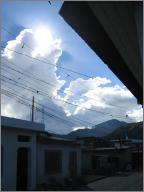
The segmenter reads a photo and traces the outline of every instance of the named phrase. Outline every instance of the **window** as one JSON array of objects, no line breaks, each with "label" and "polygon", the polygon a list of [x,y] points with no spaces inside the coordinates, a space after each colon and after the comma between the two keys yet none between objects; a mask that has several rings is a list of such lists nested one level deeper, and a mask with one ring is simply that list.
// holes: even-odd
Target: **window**
[{"label": "window", "polygon": [[30,136],[22,135],[18,135],[18,142],[30,142],[31,141],[31,137]]},{"label": "window", "polygon": [[61,151],[45,151],[45,174],[48,175],[46,174],[51,174],[60,173],[62,169],[62,155]]}]

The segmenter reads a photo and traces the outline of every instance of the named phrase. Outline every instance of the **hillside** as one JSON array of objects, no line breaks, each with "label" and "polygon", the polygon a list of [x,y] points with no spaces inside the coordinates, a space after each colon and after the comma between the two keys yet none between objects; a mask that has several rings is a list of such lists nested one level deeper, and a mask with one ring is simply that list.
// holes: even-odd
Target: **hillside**
[{"label": "hillside", "polygon": [[73,131],[66,136],[68,138],[75,139],[73,138],[80,137],[92,137],[90,136],[98,137],[102,137],[107,135],[111,133],[116,129],[121,126],[126,124],[126,122],[119,121],[115,119],[113,119],[108,121],[107,121],[99,124],[92,127],[92,129],[81,129],[74,131]]},{"label": "hillside", "polygon": [[129,123],[118,128],[108,135],[108,138],[115,139],[122,138],[122,139],[126,138],[126,134],[127,135],[129,139],[143,139],[143,122],[140,122],[136,123]]}]

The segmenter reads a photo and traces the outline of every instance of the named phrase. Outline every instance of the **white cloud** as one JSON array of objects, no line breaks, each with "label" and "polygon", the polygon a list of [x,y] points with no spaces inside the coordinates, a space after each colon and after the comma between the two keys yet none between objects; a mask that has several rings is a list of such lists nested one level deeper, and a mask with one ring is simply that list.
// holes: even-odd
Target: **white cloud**
[{"label": "white cloud", "polygon": [[[5,49],[3,50],[2,57],[2,75],[3,75],[10,79],[13,79],[28,86],[32,87],[37,90],[41,90],[51,97],[57,96],[57,91],[64,85],[65,81],[63,80],[59,80],[56,75],[57,66],[57,62],[62,53],[61,46],[61,40],[55,38],[55,39],[51,36],[50,44],[46,38],[46,42],[45,40],[46,45],[43,50],[44,54],[44,58],[41,54],[40,49],[38,49],[38,45],[35,38],[35,32],[30,29],[25,29],[19,33],[16,39],[8,42]],[[21,114],[23,114],[23,110],[20,110],[18,103],[11,100],[7,98],[2,96],[2,101],[4,100],[2,107],[2,115],[6,115],[10,116],[14,115],[14,111],[16,111],[17,117],[21,117]],[[26,98],[32,98],[32,95],[34,95],[37,101],[45,99],[41,95],[36,93],[32,93],[24,89],[17,87],[13,81],[9,81],[14,84],[12,85],[2,81],[2,89],[7,87],[12,88],[15,93],[22,95]],[[8,68],[9,66],[15,68],[13,69],[19,70],[23,69],[22,71],[28,75],[30,71],[30,73],[35,74],[41,79],[51,84],[52,86],[45,84],[40,83],[34,79],[28,77],[20,74]],[[46,60],[50,65],[42,63],[38,61],[16,53],[19,52],[23,54],[32,55],[37,49],[37,54],[35,54],[35,58]],[[10,110],[10,106],[12,106],[13,110]],[[25,112],[29,110],[24,108]],[[24,41],[27,44],[23,44]],[[3,77],[4,79],[8,81],[7,79]],[[9,105],[9,110],[7,109]],[[44,46],[44,42],[43,43]]]},{"label": "white cloud", "polygon": [[[73,130],[81,129],[113,118],[129,122],[134,121],[142,121],[142,110],[141,106],[138,106],[135,98],[125,86],[113,85],[109,79],[100,77],[90,78],[86,80],[79,78],[70,82],[70,85],[64,90],[65,96],[58,95],[58,92],[64,84],[66,80],[61,80],[56,74],[58,60],[62,54],[61,43],[63,42],[59,39],[55,38],[50,34],[46,37],[42,36],[42,40],[32,29],[25,29],[18,35],[16,39],[8,42],[6,47],[3,52],[2,57],[2,75],[6,76],[10,79],[14,79],[20,83],[22,83],[27,86],[33,87],[35,89],[33,93],[31,92],[16,86],[17,82],[13,82],[13,85],[2,81],[2,88],[7,89],[28,99],[32,99],[33,94],[35,96],[35,100],[42,103],[45,107],[50,109],[50,107],[55,110],[51,112],[65,120],[63,121],[57,120],[55,118],[44,116],[40,113],[36,114],[37,121],[42,121],[43,118],[46,124],[46,128],[60,133],[67,133]],[[19,118],[30,118],[30,109],[5,96],[2,95],[2,102],[1,106],[3,115]],[[22,71],[27,74],[31,73],[37,75],[41,79],[51,84],[52,86],[48,84],[43,84],[36,80],[23,75],[9,69],[7,66],[13,67],[19,70],[23,69]],[[9,50],[9,49],[31,56],[35,58],[29,58]],[[38,93],[39,90],[43,91],[48,96],[56,99],[47,99],[49,98]],[[51,64],[45,64],[33,59],[38,58]],[[14,63],[16,66],[8,62],[3,58],[5,58]],[[33,49],[28,48],[27,45],[32,48]],[[24,41],[28,44],[23,44]],[[5,81],[7,79],[3,77]],[[72,103],[73,105],[67,104]]]},{"label": "white cloud", "polygon": [[85,129],[86,128],[91,129],[91,127],[88,127],[83,126],[79,127],[74,127],[73,130],[74,131],[81,129]]},{"label": "white cloud", "polygon": [[141,108],[137,108],[139,109],[135,109],[128,111],[127,112],[128,116],[138,122],[142,121],[143,119],[143,109]]},{"label": "white cloud", "polygon": [[85,127],[83,126],[81,127],[77,127],[73,128],[73,132],[74,131],[81,129],[85,129]]},{"label": "white cloud", "polygon": [[25,119],[29,119],[30,117],[30,110],[29,112],[27,107],[22,105],[18,105],[18,103],[12,99],[10,98],[5,97],[7,96],[2,96],[1,103],[1,111],[3,116],[14,117],[14,118]]},{"label": "white cloud", "polygon": [[6,49],[4,49],[4,51],[2,55],[4,57],[9,58],[7,59],[12,59],[14,55],[14,53],[12,51],[8,50],[9,49],[11,49],[15,51],[20,48],[21,45],[22,47],[23,43],[22,43],[26,35],[29,34],[29,36],[33,37],[32,36],[32,30],[30,29],[24,29],[24,30],[20,32],[20,33],[16,38],[15,40],[8,41],[7,44],[6,48],[8,48]]},{"label": "white cloud", "polygon": [[[66,96],[64,97],[65,101],[69,101],[77,105],[72,107],[68,105],[67,104],[63,105],[65,112],[69,115],[81,117],[86,117],[87,120],[93,122],[95,117],[95,121],[96,123],[113,118],[117,118],[117,119],[130,122],[131,121],[137,121],[138,119],[133,116],[135,115],[131,115],[125,116],[127,115],[129,110],[136,110],[137,116],[139,116],[139,121],[140,120],[142,120],[142,110],[138,110],[137,112],[136,108],[138,107],[137,100],[125,86],[115,85],[111,85],[111,83],[109,79],[98,77],[94,78],[91,78],[86,80],[80,79],[71,82],[69,87],[65,90]],[[87,109],[93,110],[93,112],[88,111]],[[92,114],[93,113],[94,114],[95,111],[95,116],[94,118]]]}]

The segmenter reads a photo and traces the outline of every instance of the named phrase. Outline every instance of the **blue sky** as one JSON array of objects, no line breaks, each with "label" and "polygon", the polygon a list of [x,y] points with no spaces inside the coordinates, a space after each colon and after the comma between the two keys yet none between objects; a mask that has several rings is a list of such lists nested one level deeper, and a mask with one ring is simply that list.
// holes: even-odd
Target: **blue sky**
[{"label": "blue sky", "polygon": [[[23,30],[26,29],[31,29],[35,31],[44,26],[50,30],[53,40],[61,39],[61,44],[51,46],[53,53],[50,60],[50,54],[46,54],[46,59],[51,61],[54,65],[54,67],[46,66],[42,65],[42,63],[37,62],[11,52],[6,49],[4,51],[6,60],[10,54],[13,54],[13,58],[8,60],[15,63],[19,69],[19,67],[25,67],[24,71],[28,72],[32,70],[42,79],[48,82],[55,84],[54,88],[45,89],[39,85],[35,81],[31,79],[31,82],[37,89],[41,89],[52,96],[55,95],[59,101],[47,101],[39,95],[35,97],[46,106],[60,112],[59,115],[65,119],[65,120],[74,121],[74,118],[78,118],[83,121],[84,120],[91,123],[84,125],[82,122],[75,127],[69,127],[62,124],[57,127],[57,121],[48,119],[48,122],[44,122],[48,125],[55,131],[61,132],[60,126],[65,134],[78,127],[83,127],[91,125],[92,122],[99,123],[114,118],[125,121],[140,121],[142,118],[142,108],[137,105],[137,101],[130,92],[126,89],[122,83],[107,66],[64,20],[59,14],[59,11],[64,1],[57,0],[50,3],[47,1],[4,1],[2,4],[2,27],[3,27],[14,35],[14,37],[2,29],[2,41],[4,45],[20,52],[31,54],[30,50],[26,50],[26,46],[22,49],[15,37],[22,38],[22,42],[32,45],[33,49],[37,49],[34,43],[34,33],[32,37],[30,32]],[[24,115],[28,113],[28,109],[21,108],[18,104],[3,96],[2,101],[3,115],[19,118],[24,118]],[[19,83],[29,82],[29,78],[21,79],[25,77],[17,78],[15,73],[12,77],[10,71],[4,67],[3,75],[7,75],[10,76],[15,80],[19,79]],[[17,93],[20,93],[27,98],[31,98],[33,93],[27,92],[13,85],[12,89]],[[69,69],[84,74],[90,77],[81,76],[75,73],[63,70],[57,67],[58,66]],[[63,100],[78,105],[74,106],[64,103]],[[55,64],[54,60],[55,56],[59,58]],[[3,64],[10,64],[3,60]],[[7,44],[8,41],[11,41],[11,44]],[[5,83],[2,87],[6,88]],[[73,95],[69,94],[73,91]],[[55,65],[57,70],[54,70]],[[19,33],[22,31],[23,35]]]},{"label": "blue sky", "polygon": [[[97,76],[105,77],[109,78],[114,84],[118,84],[122,85],[121,81],[116,77],[113,73],[102,61],[89,47],[78,35],[64,20],[59,14],[59,11],[64,1],[60,1],[55,1],[50,4],[46,1],[25,1],[20,2],[16,1],[8,2],[3,2],[3,14],[2,25],[11,32],[17,36],[22,29],[26,28],[30,28],[34,29],[38,26],[44,25],[51,29],[53,35],[62,39],[62,47],[63,53],[59,61],[59,65],[65,67],[75,70],[93,77],[99,75]],[[2,31],[2,41],[6,41],[14,38],[6,32]],[[62,79],[63,78],[67,77],[66,73],[62,72],[62,70],[58,70],[57,73],[62,75]],[[75,74],[71,73],[74,79],[75,78],[79,77]],[[69,76],[67,80],[68,83],[71,78]]]}]

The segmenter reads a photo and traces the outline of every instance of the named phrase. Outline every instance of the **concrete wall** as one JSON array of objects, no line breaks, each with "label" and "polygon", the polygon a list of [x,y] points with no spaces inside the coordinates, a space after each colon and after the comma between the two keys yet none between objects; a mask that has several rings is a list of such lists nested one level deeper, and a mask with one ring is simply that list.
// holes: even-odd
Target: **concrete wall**
[{"label": "concrete wall", "polygon": [[98,168],[100,171],[100,168],[109,168],[107,167],[111,166],[111,170],[113,167],[112,163],[111,165],[109,164],[108,159],[109,156],[113,157],[117,157],[119,160],[119,169],[124,169],[124,168],[127,163],[132,161],[132,153],[131,149],[127,149],[120,152],[112,151],[106,152],[108,151],[104,151],[88,152],[85,153],[84,151],[82,154],[82,171],[83,173],[87,173],[91,171],[93,171],[92,161],[92,157],[94,156],[98,156],[100,160],[100,163]]},{"label": "concrete wall", "polygon": [[[53,177],[58,180],[63,180],[63,178],[68,177],[69,177],[69,154],[72,150],[73,151],[77,152],[77,172],[80,177],[81,173],[81,151],[79,147],[78,148],[70,146],[63,145],[59,144],[60,145],[43,144],[38,144],[37,162],[37,174],[38,172],[37,183],[39,184],[46,183],[50,180],[49,179]],[[58,150],[62,152],[62,169],[61,173],[57,174],[55,174],[45,175],[45,165],[44,160],[45,154],[44,156],[45,150],[54,150],[58,151]]]},{"label": "concrete wall", "polygon": [[82,153],[82,173],[89,172],[87,171],[92,170],[92,165],[91,154],[87,153]]},{"label": "concrete wall", "polygon": [[95,153],[93,152],[89,153],[83,153],[82,156],[82,170],[83,174],[86,174],[91,172],[94,171],[92,160],[93,156],[97,156],[99,159],[99,167],[95,168],[98,169],[102,168],[100,167],[107,168],[108,164],[108,160],[106,159],[108,159],[108,155]]},{"label": "concrete wall", "polygon": [[[1,132],[1,144],[3,147],[3,174],[1,177],[1,186],[2,190],[9,190],[14,191],[16,190],[17,164],[17,154],[18,148],[23,147],[25,147],[29,149],[29,157],[30,161],[29,162],[28,185],[28,189],[30,190],[35,188],[36,184],[36,138],[35,134],[31,132],[31,133],[28,134],[27,132],[20,130],[10,129],[4,128]],[[18,142],[17,140],[17,136],[20,135],[27,135],[31,136],[31,142]]]},{"label": "concrete wall", "polygon": [[[29,153],[28,176],[28,190],[32,190],[36,189],[37,184],[43,183],[48,181],[49,178],[53,176],[53,177],[61,179],[69,176],[69,153],[72,151],[77,152],[77,173],[80,177],[81,173],[81,151],[80,147],[75,147],[70,145],[62,144],[64,145],[58,144],[60,145],[50,144],[44,145],[36,143],[36,133],[30,131],[18,129],[2,128],[1,135],[1,144],[3,147],[3,174],[1,178],[1,186],[2,190],[11,191],[15,191],[16,189],[17,175],[17,152],[19,148],[24,147],[28,148],[29,149]],[[60,174],[54,175],[45,176],[44,153],[45,150],[61,150],[62,152],[62,171]],[[17,138],[18,136],[19,135],[26,135],[31,136],[31,141],[29,142],[18,142]]]}]

